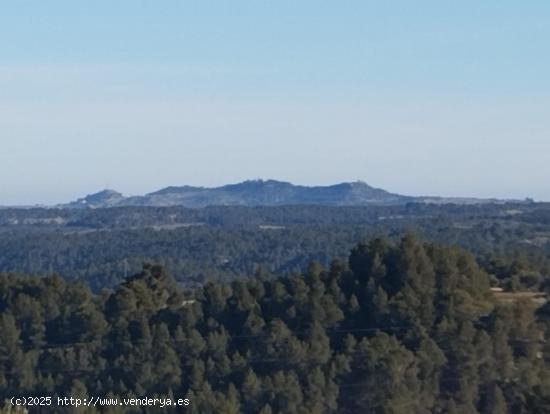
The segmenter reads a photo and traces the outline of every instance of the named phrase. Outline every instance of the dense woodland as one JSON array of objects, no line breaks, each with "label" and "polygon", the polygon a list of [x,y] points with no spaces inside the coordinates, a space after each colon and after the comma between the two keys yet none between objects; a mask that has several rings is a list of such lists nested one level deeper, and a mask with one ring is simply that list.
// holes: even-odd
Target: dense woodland
[{"label": "dense woodland", "polygon": [[279,276],[301,271],[313,260],[327,267],[334,256],[344,258],[356,243],[383,235],[395,241],[410,230],[424,240],[449,245],[460,245],[472,252],[482,267],[498,279],[497,283],[507,288],[536,290],[545,288],[545,279],[550,272],[550,205],[542,203],[468,205],[437,205],[413,203],[404,206],[369,207],[290,206],[270,207],[211,207],[202,209],[170,208],[122,208],[71,210],[51,209],[0,209],[0,272],[20,271],[31,274],[57,274],[69,279],[83,280],[96,292],[105,287],[114,287],[128,275],[139,272],[144,262],[161,263],[179,283],[188,286],[198,286],[209,280],[226,281],[255,273],[259,268]]},{"label": "dense woodland", "polygon": [[[19,274],[3,274],[0,283],[0,395],[145,396],[186,396],[192,400],[188,413],[304,413],[466,413],[550,413],[550,351],[548,342],[550,307],[521,297],[501,302],[490,290],[491,278],[470,253],[460,249],[424,243],[409,234],[395,243],[379,237],[353,247],[346,260],[334,260],[327,268],[313,262],[302,273],[278,277],[261,272],[226,283],[210,282],[192,289],[184,289],[159,265],[145,265],[141,272],[127,278],[113,290],[93,293],[85,283],[67,281],[55,275],[40,278]],[[103,412],[122,412],[105,408]]]},{"label": "dense woodland", "polygon": [[[183,397],[192,400],[185,413],[385,413],[550,413],[550,350],[547,342],[550,326],[550,307],[544,300],[550,291],[550,205],[535,203],[466,206],[417,204],[391,207],[336,207],[316,206],[176,208],[126,208],[70,210],[44,209],[0,209],[0,330],[0,401],[7,396]],[[127,408],[79,409],[83,412],[129,412]]]}]

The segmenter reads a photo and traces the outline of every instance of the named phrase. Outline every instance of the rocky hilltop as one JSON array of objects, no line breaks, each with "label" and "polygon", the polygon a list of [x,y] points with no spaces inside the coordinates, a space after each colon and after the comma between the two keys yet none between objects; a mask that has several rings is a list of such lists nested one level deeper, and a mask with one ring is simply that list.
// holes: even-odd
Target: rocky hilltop
[{"label": "rocky hilltop", "polygon": [[82,198],[70,203],[60,206],[66,208],[101,208],[121,206],[170,206],[203,207],[213,205],[248,206],[270,206],[295,204],[346,205],[386,205],[401,204],[415,200],[413,197],[404,196],[373,187],[361,181],[325,186],[303,186],[275,180],[250,180],[244,182],[216,187],[172,186],[141,196],[124,197],[121,193],[111,190],[105,190]]},{"label": "rocky hilltop", "polygon": [[267,206],[290,205],[323,205],[336,206],[401,205],[409,203],[452,204],[469,205],[493,203],[498,204],[525,202],[529,201],[470,198],[422,196],[418,197],[408,196],[392,193],[382,189],[373,187],[362,181],[348,182],[326,186],[303,186],[275,180],[249,180],[240,183],[214,187],[172,186],[140,196],[134,196],[126,197],[116,191],[107,189],[66,204],[55,206],[62,208],[103,208],[127,206],[150,206],[154,207],[181,206],[195,208],[210,206]]}]

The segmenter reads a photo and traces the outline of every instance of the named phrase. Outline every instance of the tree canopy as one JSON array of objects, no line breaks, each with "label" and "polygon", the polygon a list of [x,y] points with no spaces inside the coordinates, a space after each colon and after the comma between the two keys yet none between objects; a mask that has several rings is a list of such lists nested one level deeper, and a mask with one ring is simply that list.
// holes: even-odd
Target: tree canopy
[{"label": "tree canopy", "polygon": [[[181,396],[192,400],[185,412],[196,413],[416,413],[518,413],[547,412],[550,402],[550,355],[547,343],[550,309],[526,299],[499,302],[490,290],[491,278],[468,251],[421,242],[408,234],[395,243],[380,237],[352,248],[348,260],[334,260],[328,267],[313,262],[303,272],[277,278],[262,272],[227,283],[209,282],[193,289],[182,289],[162,266],[148,264],[110,291],[92,292],[84,283],[68,281],[54,275],[41,278],[13,273],[0,276],[0,397],[19,395],[144,396]],[[96,412],[121,412],[104,407]]]}]

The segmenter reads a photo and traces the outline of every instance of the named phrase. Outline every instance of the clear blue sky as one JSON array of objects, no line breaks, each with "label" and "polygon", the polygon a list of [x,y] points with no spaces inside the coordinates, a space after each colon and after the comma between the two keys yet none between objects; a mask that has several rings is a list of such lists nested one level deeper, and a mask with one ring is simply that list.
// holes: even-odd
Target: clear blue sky
[{"label": "clear blue sky", "polygon": [[4,2],[0,15],[0,204],[52,203],[66,201],[108,186],[128,194],[139,194],[172,184],[216,185],[251,178],[275,178],[303,184],[326,184],[360,179],[389,190],[409,194],[503,197],[531,197],[550,201],[550,1],[503,1],[330,1],[46,1]]}]

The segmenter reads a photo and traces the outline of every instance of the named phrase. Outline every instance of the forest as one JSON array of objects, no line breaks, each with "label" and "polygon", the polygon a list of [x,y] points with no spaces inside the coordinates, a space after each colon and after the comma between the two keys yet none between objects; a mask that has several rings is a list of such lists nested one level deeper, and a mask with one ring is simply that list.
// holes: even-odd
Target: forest
[{"label": "forest", "polygon": [[381,235],[395,241],[407,232],[413,232],[423,240],[448,245],[460,246],[472,252],[482,267],[503,286],[534,290],[543,289],[550,271],[550,204],[540,203],[465,205],[440,205],[411,203],[403,206],[368,207],[292,206],[266,207],[209,207],[204,209],[136,207],[73,210],[65,209],[0,209],[0,271],[9,272],[19,271],[34,275],[57,274],[67,279],[84,281],[97,293],[103,288],[113,288],[129,275],[140,271],[144,262],[162,264],[182,286],[200,286],[209,280],[228,282],[238,277],[245,277],[261,269],[278,276],[300,272],[313,260],[327,267],[335,256],[344,259],[355,244]]},{"label": "forest", "polygon": [[[0,278],[0,397],[17,395],[141,397],[166,396],[188,398],[191,403],[183,412],[206,414],[211,413],[311,414],[326,413],[478,413],[485,414],[550,412],[550,349],[547,341],[550,325],[550,306],[518,293],[503,300],[492,287],[492,276],[465,249],[425,242],[410,233],[394,241],[379,236],[353,246],[345,259],[333,259],[326,267],[313,261],[300,273],[276,276],[260,269],[254,274],[228,281],[208,281],[196,287],[183,287],[160,265],[148,264],[116,286],[94,293],[86,283],[49,274],[40,278],[18,273],[5,273]],[[115,407],[68,409],[60,407],[55,412],[144,412]],[[166,408],[161,412],[182,412]]]},{"label": "forest", "polygon": [[[183,410],[192,413],[260,413],[264,414],[371,413],[395,414],[416,413],[550,413],[550,351],[547,341],[550,318],[550,205],[541,203],[470,205],[437,205],[413,203],[400,206],[342,207],[314,206],[170,208],[130,207],[103,209],[0,209],[0,401],[12,396],[70,396],[82,398],[188,398],[191,404]],[[53,412],[156,412],[150,408],[109,407],[81,408],[56,407]],[[181,412],[182,408],[165,408],[158,412]]]}]

